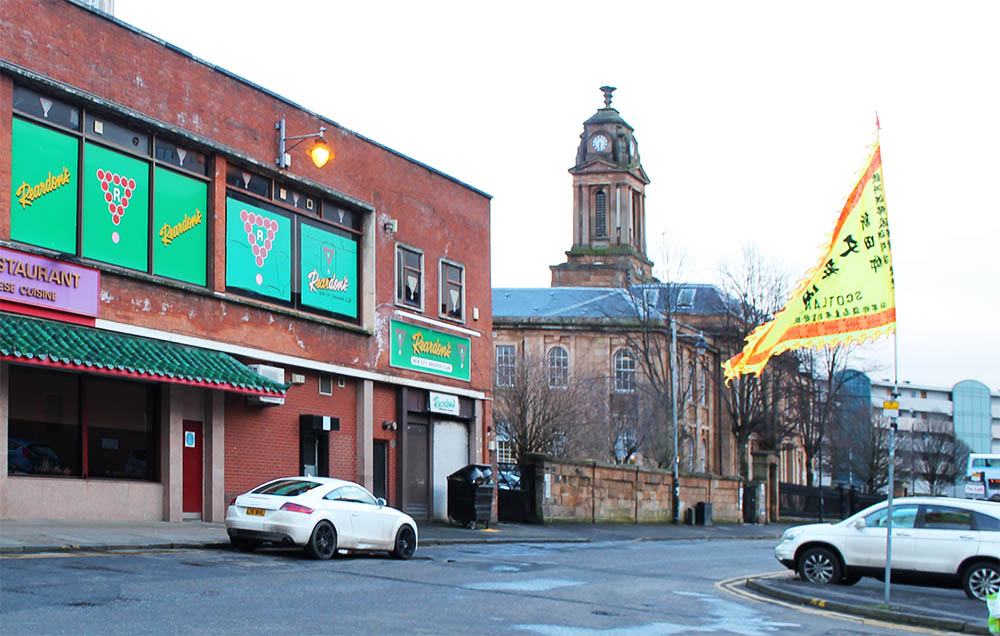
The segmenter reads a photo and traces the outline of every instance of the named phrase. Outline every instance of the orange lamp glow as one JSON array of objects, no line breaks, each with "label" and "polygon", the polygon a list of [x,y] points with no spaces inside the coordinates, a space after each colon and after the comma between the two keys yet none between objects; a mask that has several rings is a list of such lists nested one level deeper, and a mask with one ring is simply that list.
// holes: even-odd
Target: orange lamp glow
[{"label": "orange lamp glow", "polygon": [[330,159],[334,158],[334,154],[328,143],[322,138],[318,138],[308,153],[316,167],[320,168],[324,166]]}]

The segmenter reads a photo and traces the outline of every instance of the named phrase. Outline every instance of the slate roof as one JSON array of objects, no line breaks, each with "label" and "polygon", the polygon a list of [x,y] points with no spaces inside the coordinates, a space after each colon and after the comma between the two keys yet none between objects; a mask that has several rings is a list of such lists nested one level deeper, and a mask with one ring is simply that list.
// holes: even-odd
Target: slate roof
[{"label": "slate roof", "polygon": [[152,380],[197,385],[249,394],[284,395],[289,385],[277,383],[257,373],[231,356],[220,352],[63,323],[0,313],[0,359],[92,372],[133,377],[144,376]]},{"label": "slate roof", "polygon": [[624,320],[636,318],[636,310],[633,298],[645,298],[649,306],[664,320],[667,315],[669,306],[674,305],[676,314],[698,314],[711,315],[725,312],[724,294],[712,284],[652,284],[636,285],[627,290],[620,288],[593,287],[509,288],[493,288],[493,319],[527,319],[580,320],[593,319]]}]

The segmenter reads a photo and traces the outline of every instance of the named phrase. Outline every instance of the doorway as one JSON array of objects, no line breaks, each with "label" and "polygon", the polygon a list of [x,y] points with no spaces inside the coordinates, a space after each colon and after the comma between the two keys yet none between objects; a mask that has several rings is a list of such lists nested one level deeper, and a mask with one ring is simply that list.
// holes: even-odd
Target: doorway
[{"label": "doorway", "polygon": [[183,420],[183,442],[182,465],[183,477],[182,482],[182,510],[184,518],[201,518],[202,512],[204,487],[203,482],[203,422],[188,420]]},{"label": "doorway", "polygon": [[388,500],[387,491],[388,478],[387,469],[387,449],[388,445],[386,440],[374,440],[373,445],[373,494],[378,497]]},{"label": "doorway", "polygon": [[305,476],[320,477],[329,477],[329,433],[322,430],[312,430],[301,426],[300,436],[301,474]]},{"label": "doorway", "polygon": [[433,463],[434,469],[433,492],[433,519],[447,520],[448,485],[447,478],[452,473],[469,464],[469,438],[468,427],[464,422],[448,421],[434,421],[433,438]]},{"label": "doorway", "polygon": [[404,511],[415,519],[425,520],[429,518],[430,491],[429,440],[429,429],[427,421],[412,417],[406,422],[406,435],[404,465],[405,469],[404,482],[405,486]]}]

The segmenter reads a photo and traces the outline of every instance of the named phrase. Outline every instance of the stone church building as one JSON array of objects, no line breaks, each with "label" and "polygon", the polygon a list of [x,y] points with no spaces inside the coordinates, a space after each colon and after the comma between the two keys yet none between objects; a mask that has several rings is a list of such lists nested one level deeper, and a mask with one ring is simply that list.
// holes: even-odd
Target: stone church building
[{"label": "stone church building", "polygon": [[[645,188],[651,183],[643,167],[634,130],[612,106],[613,87],[604,86],[604,106],[583,123],[575,164],[569,171],[573,178],[572,246],[566,252],[566,262],[552,265],[551,288],[493,288],[494,383],[502,389],[519,360],[544,360],[551,387],[573,376],[605,379],[592,385],[594,391],[607,392],[608,404],[628,404],[642,378],[641,353],[635,350],[639,331],[644,330],[655,344],[660,369],[669,370],[673,353],[678,376],[677,411],[681,471],[730,475],[736,473],[735,450],[720,395],[722,354],[711,334],[727,310],[722,293],[712,285],[657,281],[647,251]],[[605,457],[604,461],[631,461],[656,465],[642,449],[627,456]],[[510,461],[510,451],[502,438],[498,440],[498,461]],[[673,433],[670,412],[662,421],[663,432]]]}]

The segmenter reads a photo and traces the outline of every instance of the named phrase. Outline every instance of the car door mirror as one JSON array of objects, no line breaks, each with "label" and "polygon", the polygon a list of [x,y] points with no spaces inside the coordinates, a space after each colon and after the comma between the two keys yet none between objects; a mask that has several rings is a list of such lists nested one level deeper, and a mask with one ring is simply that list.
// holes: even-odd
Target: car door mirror
[{"label": "car door mirror", "polygon": [[375,500],[379,508],[380,507],[384,507],[387,503],[385,499],[380,497]]},{"label": "car door mirror", "polygon": [[866,526],[866,522],[864,518],[858,518],[852,525],[855,529],[859,531],[864,530]]}]

